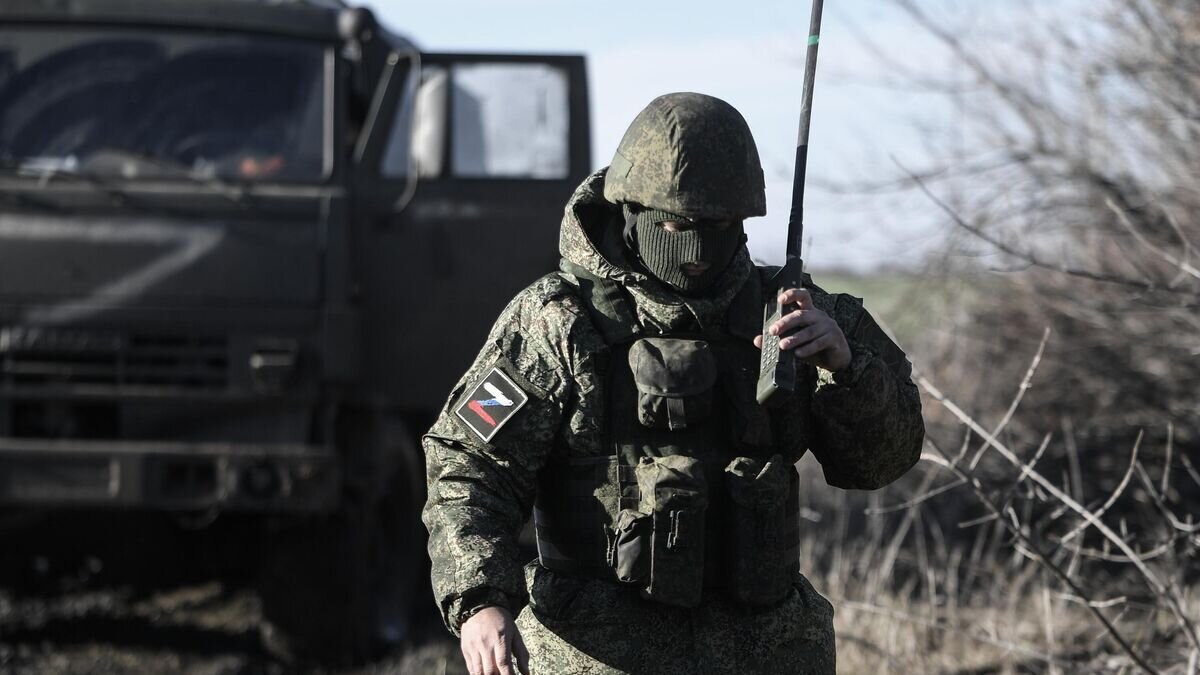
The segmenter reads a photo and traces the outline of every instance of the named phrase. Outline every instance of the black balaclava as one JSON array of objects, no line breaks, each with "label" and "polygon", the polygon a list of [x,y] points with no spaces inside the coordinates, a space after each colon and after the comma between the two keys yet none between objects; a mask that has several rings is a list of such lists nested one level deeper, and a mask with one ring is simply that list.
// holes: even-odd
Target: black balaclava
[{"label": "black balaclava", "polygon": [[[707,290],[725,270],[743,242],[743,228],[740,220],[720,230],[700,223],[687,230],[670,232],[659,224],[669,220],[687,223],[688,219],[658,210],[642,209],[625,205],[624,209],[625,219],[624,238],[629,248],[637,254],[647,271],[672,289],[688,295],[700,294]],[[693,276],[686,273],[682,268],[685,263],[708,263],[708,267],[703,273]]]}]

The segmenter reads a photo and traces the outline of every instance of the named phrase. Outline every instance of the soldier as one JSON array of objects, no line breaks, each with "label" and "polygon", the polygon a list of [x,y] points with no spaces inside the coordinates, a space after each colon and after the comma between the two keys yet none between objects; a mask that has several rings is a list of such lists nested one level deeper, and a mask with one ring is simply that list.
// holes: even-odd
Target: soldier
[{"label": "soldier", "polygon": [[[631,123],[610,166],[591,175],[570,198],[560,230],[561,271],[543,277],[517,295],[497,320],[477,360],[451,393],[442,414],[425,437],[429,494],[423,517],[429,531],[435,596],[473,675],[510,673],[513,659],[522,672],[550,673],[833,673],[834,665],[833,609],[798,570],[799,527],[796,462],[811,449],[831,486],[874,490],[902,476],[917,460],[925,429],[909,363],[851,296],[825,293],[816,287],[774,289],[771,270],[754,266],[744,245],[743,218],[765,215],[764,179],[756,148],[742,115],[719,98],[680,92],[657,98]],[[766,407],[755,401],[764,304],[775,295],[800,307],[769,328],[775,334],[799,330],[779,343],[801,360],[799,390]],[[517,538],[532,511],[539,557],[521,570]]]}]

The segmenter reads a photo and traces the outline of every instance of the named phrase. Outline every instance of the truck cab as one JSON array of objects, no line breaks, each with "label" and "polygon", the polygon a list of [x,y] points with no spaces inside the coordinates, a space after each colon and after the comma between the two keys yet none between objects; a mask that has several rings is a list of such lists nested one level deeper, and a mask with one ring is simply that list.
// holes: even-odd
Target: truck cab
[{"label": "truck cab", "polygon": [[332,0],[6,0],[0,7],[0,509],[65,514],[88,511],[216,517],[228,513],[260,519],[264,539],[263,609],[284,650],[300,651],[318,634],[329,658],[360,660],[382,639],[401,639],[425,557],[417,514],[423,498],[423,461],[416,438],[470,362],[505,301],[556,264],[559,217],[566,199],[590,169],[586,75],[581,55],[430,54],[380,24],[369,11]]}]

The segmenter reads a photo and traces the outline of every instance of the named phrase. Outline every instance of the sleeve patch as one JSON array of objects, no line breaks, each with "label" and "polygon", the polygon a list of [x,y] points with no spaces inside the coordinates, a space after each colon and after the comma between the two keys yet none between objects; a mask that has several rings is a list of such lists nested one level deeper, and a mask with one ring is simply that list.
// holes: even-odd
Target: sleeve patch
[{"label": "sleeve patch", "polygon": [[463,398],[455,411],[456,415],[465,425],[485,442],[489,442],[494,436],[528,401],[526,393],[509,377],[497,367],[493,367],[469,389],[469,395]]}]

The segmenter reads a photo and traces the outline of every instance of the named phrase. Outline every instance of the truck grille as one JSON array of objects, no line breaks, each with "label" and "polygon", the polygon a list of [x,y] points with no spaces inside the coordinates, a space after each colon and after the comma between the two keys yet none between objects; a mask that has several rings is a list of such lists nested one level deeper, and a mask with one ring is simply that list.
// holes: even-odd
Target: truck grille
[{"label": "truck grille", "polygon": [[0,328],[0,385],[7,387],[91,387],[118,388],[164,388],[198,390],[222,390],[228,386],[228,340],[222,337],[125,334],[19,327]]}]

